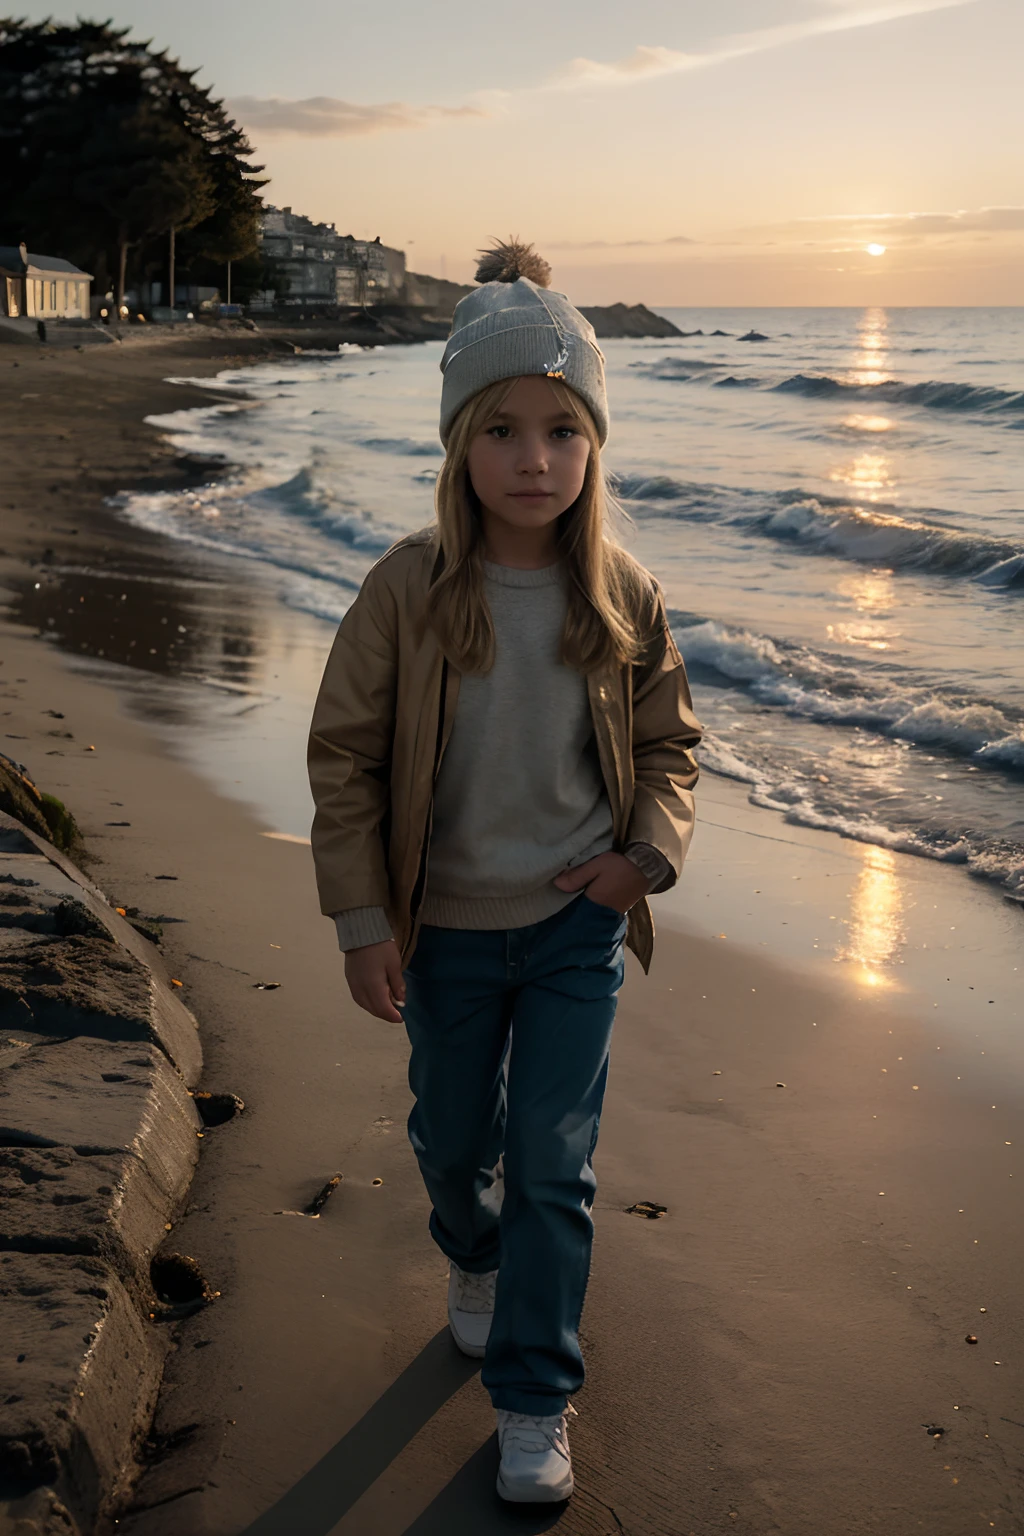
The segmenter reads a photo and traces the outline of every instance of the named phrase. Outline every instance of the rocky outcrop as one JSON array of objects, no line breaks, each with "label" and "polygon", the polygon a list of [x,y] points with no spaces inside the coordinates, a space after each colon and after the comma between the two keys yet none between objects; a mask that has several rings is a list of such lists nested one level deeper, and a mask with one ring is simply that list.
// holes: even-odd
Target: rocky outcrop
[{"label": "rocky outcrop", "polygon": [[168,1343],[160,1321],[181,1313],[153,1288],[159,1249],[183,1201],[196,1163],[202,1124],[191,1093],[202,1069],[197,1026],[167,977],[155,946],[111,907],[96,887],[40,832],[0,810],[0,1536],[89,1536],[116,1508],[133,1479],[137,1452],[152,1417]]},{"label": "rocky outcrop", "polygon": [[644,304],[628,305],[620,303],[611,306],[583,308],[581,312],[593,326],[599,339],[629,338],[659,338],[678,337],[684,334],[669,320],[652,312]]}]

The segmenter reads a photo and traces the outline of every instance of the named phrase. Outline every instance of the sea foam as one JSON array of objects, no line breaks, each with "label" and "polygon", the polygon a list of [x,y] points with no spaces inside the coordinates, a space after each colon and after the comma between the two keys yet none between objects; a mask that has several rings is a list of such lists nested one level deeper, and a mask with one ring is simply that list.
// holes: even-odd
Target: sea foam
[{"label": "sea foam", "polygon": [[819,723],[862,727],[893,739],[974,760],[979,766],[1006,769],[1024,768],[1024,720],[997,703],[945,691],[920,679],[855,668],[840,659],[711,620],[681,624],[675,615],[674,632],[687,663],[695,668],[703,667],[732,682],[742,684],[761,703]]}]

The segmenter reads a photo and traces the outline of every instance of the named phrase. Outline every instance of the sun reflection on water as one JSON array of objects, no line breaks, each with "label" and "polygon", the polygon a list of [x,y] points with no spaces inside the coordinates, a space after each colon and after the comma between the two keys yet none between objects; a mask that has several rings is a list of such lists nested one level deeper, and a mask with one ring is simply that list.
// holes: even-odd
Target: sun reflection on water
[{"label": "sun reflection on water", "polygon": [[894,426],[892,419],[884,416],[853,413],[845,418],[842,424],[844,428],[850,431],[873,433],[884,433],[892,430]]},{"label": "sun reflection on water", "polygon": [[876,568],[869,572],[849,576],[840,581],[838,590],[841,595],[849,600],[859,612],[880,614],[893,611],[895,604],[895,593],[892,569]]},{"label": "sun reflection on water", "polygon": [[889,348],[888,331],[888,319],[885,309],[873,308],[865,311],[861,318],[857,336],[858,353],[852,362],[847,381],[858,386],[869,386],[881,383],[890,376],[885,364]]},{"label": "sun reflection on water", "polygon": [[833,482],[839,482],[850,486],[858,492],[868,501],[879,501],[882,491],[891,494],[897,483],[891,472],[892,463],[884,454],[862,453],[848,465],[838,467],[830,472],[829,477]]},{"label": "sun reflection on water", "polygon": [[862,850],[864,863],[851,897],[849,925],[845,941],[836,951],[836,960],[853,964],[855,977],[861,984],[876,989],[894,986],[894,978],[885,968],[891,964],[904,941],[902,918],[904,899],[896,869],[896,856],[890,849],[866,844]]},{"label": "sun reflection on water", "polygon": [[[861,316],[856,338],[856,350],[843,380],[849,387],[866,388],[880,384],[891,377],[886,364],[889,350],[888,319],[885,309],[867,309]],[[848,464],[837,466],[828,473],[831,480],[848,486],[866,501],[879,501],[883,495],[891,496],[896,483],[893,463],[884,453],[862,452]],[[843,419],[842,426],[846,431],[877,436],[892,430],[894,422],[886,416],[854,413]]]}]

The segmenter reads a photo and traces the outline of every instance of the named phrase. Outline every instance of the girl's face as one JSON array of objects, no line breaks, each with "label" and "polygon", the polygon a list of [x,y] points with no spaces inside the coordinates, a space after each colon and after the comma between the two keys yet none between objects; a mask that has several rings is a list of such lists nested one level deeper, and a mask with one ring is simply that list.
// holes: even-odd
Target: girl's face
[{"label": "girl's face", "polygon": [[522,532],[547,528],[574,503],[582,490],[591,447],[575,416],[563,409],[545,377],[539,376],[521,376],[496,413],[471,442],[467,458],[468,477],[486,515]]}]

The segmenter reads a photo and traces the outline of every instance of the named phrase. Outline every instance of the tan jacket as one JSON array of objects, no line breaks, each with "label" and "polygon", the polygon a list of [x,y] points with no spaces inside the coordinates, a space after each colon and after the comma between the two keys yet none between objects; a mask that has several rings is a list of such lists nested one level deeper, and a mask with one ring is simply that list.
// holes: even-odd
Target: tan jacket
[{"label": "tan jacket", "polygon": [[[361,907],[384,907],[405,961],[413,954],[426,881],[434,784],[455,716],[460,678],[425,619],[425,599],[436,554],[428,530],[394,546],[371,570],[341,625],[326,665],[313,716],[307,759],[315,806],[312,846],[322,910],[326,915]],[[616,848],[637,840],[659,848],[679,875],[694,826],[693,788],[699,773],[691,751],[701,738],[682,660],[669,631],[661,592],[650,578],[632,617],[643,642],[641,658],[631,666],[616,666],[588,675],[587,684],[600,762],[612,809]],[[630,911],[627,941],[647,970],[653,951],[654,928],[648,904],[643,900]]]}]

